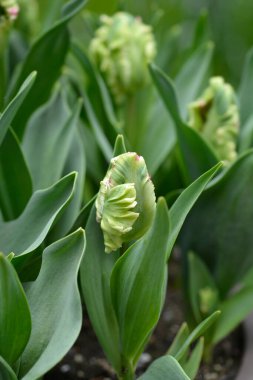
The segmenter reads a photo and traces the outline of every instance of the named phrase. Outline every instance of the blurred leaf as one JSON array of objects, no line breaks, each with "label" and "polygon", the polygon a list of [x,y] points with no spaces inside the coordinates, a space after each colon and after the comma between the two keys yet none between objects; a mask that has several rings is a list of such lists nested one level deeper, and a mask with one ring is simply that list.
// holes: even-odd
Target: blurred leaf
[{"label": "blurred leaf", "polygon": [[216,311],[211,315],[204,320],[196,327],[185,341],[181,348],[177,353],[175,357],[179,362],[182,357],[183,357],[192,343],[206,332],[206,331],[213,323],[217,321],[217,320],[220,316],[220,311]]},{"label": "blurred leaf", "polygon": [[252,225],[253,217],[252,189],[253,157],[253,151],[251,150],[242,156],[232,165],[225,170],[221,175],[214,179],[211,185],[204,191],[196,205],[190,213],[182,229],[180,245],[185,253],[191,250],[197,253],[206,264],[213,276],[222,300],[236,283],[241,281],[246,272],[253,266],[253,236],[250,228],[246,227]]},{"label": "blurred leaf", "polygon": [[113,157],[115,157],[119,155],[127,152],[125,145],[124,139],[123,135],[118,135],[115,142],[113,154]]},{"label": "blurred leaf", "polygon": [[252,110],[253,108],[252,94],[253,88],[253,48],[251,48],[247,54],[245,63],[243,69],[242,77],[239,90],[239,101],[240,119],[242,127],[243,128],[244,128],[246,123],[253,114]]},{"label": "blurred leaf", "polygon": [[1,146],[0,147],[0,206],[3,218],[6,220],[16,219],[24,209],[32,194],[32,181],[19,143],[13,131],[10,129],[7,133]]},{"label": "blurred leaf", "polygon": [[175,83],[179,94],[181,114],[185,117],[187,117],[188,108],[188,104],[193,101],[201,95],[201,92],[205,86],[209,71],[212,56],[214,47],[212,42],[207,42],[209,43],[203,45],[198,48],[186,62],[175,79]]},{"label": "blurred leaf", "polygon": [[43,32],[44,32],[50,28],[55,22],[58,18],[60,14],[60,11],[66,0],[53,0],[55,1],[47,0],[39,0],[38,2],[40,23],[40,27],[42,31]]},{"label": "blurred leaf", "polygon": [[191,251],[188,257],[188,266],[189,274],[188,272],[189,281],[187,286],[189,299],[195,319],[199,324],[202,319],[201,311],[200,298],[200,290],[207,288],[212,291],[215,297],[216,305],[217,307],[218,297],[218,291],[215,284],[213,279],[208,269],[204,263],[194,254]]},{"label": "blurred leaf", "polygon": [[245,287],[234,294],[233,294],[219,305],[219,308],[221,312],[221,317],[217,322],[215,326],[214,334],[212,338],[213,343],[216,344],[225,337],[237,327],[250,313],[253,309],[253,286]]},{"label": "blurred leaf", "polygon": [[40,378],[42,376],[61,360],[71,347],[77,338],[81,328],[82,322],[82,312],[81,301],[78,289],[77,280],[78,272],[85,247],[85,236],[83,230],[79,229],[74,233],[56,242],[47,248],[43,254],[42,267],[39,275],[35,282],[31,283],[27,286],[27,297],[31,309],[32,323],[32,331],[30,339],[26,348],[22,356],[19,375],[21,380],[32,380]]},{"label": "blurred leaf", "polygon": [[[2,253],[0,253],[0,332],[1,330],[0,339],[0,354],[2,358],[11,365],[15,363],[23,351],[29,339],[31,331],[31,318],[29,308],[25,294],[14,268],[7,258],[4,257]],[[0,361],[0,366],[3,365]]]},{"label": "blurred leaf", "polygon": [[98,0],[90,0],[88,4],[88,5],[87,9],[91,11],[96,12],[100,14],[111,14],[115,12],[116,12],[118,5],[119,0],[113,0],[102,2],[104,1]]},{"label": "blurred leaf", "polygon": [[[62,66],[65,60],[69,45],[69,35],[67,29],[67,24],[76,13],[79,12],[82,7],[85,3],[85,0],[75,0],[70,3],[74,6],[69,11],[69,13],[53,27],[38,39],[30,49],[21,67],[18,77],[10,91],[9,98],[13,96],[13,93],[16,93],[21,84],[31,71],[36,70],[38,73],[35,84],[23,104],[22,110],[18,111],[13,123],[13,127],[19,137],[22,137],[28,120],[32,113],[42,104],[48,99],[52,88],[55,82],[60,75]],[[48,59],[50,52],[50,60]]]},{"label": "blurred leaf", "polygon": [[42,243],[45,238],[55,219],[72,197],[73,189],[75,185],[76,173],[71,173],[52,186],[44,190],[36,191],[31,198],[24,211],[17,219],[7,223],[0,221],[0,242],[1,250],[6,254],[13,252],[17,255],[25,254],[34,250]]},{"label": "blurred leaf", "polygon": [[3,141],[8,129],[10,126],[15,116],[23,102],[30,90],[36,78],[36,72],[33,72],[27,77],[21,86],[16,95],[10,102],[6,108],[0,116],[0,145],[1,145]]},{"label": "blurred leaf", "polygon": [[171,356],[164,356],[154,361],[144,374],[136,380],[166,380],[164,379],[171,380],[190,380],[190,379],[185,373],[177,361]]},{"label": "blurred leaf", "polygon": [[208,183],[219,169],[221,166],[221,164],[218,164],[205,173],[184,190],[173,205],[170,210],[171,228],[169,239],[168,248],[168,257],[170,254],[171,250],[174,245],[178,235],[181,229],[188,214],[195,203],[205,188]]},{"label": "blurred leaf", "polygon": [[112,298],[119,324],[122,352],[123,356],[130,362],[135,359],[139,349],[156,324],[159,318],[164,299],[164,291],[167,278],[166,253],[169,231],[169,216],[165,200],[161,199],[158,201],[155,219],[152,227],[146,234],[126,251],[119,259],[113,269],[111,277],[111,286]]},{"label": "blurred leaf", "polygon": [[253,113],[247,120],[244,125],[243,129],[240,130],[239,139],[239,149],[238,147],[239,153],[242,153],[253,146]]},{"label": "blurred leaf", "polygon": [[14,373],[12,369],[4,359],[0,356],[0,368],[1,380],[18,380],[15,373]]},{"label": "blurred leaf", "polygon": [[58,90],[49,102],[34,113],[29,122],[24,137],[23,146],[25,156],[29,165],[35,190],[44,188],[49,186],[60,178],[67,158],[77,124],[80,111],[80,105],[79,103],[71,113],[62,93]]},{"label": "blurred leaf", "polygon": [[170,347],[167,353],[168,355],[175,356],[181,347],[182,345],[189,335],[189,329],[186,323],[183,323],[179,330]]},{"label": "blurred leaf", "polygon": [[196,376],[198,372],[202,357],[204,348],[204,339],[205,338],[201,337],[192,351],[190,355],[190,357],[184,365],[182,366],[185,372],[189,377],[191,380],[195,379]]},{"label": "blurred leaf", "polygon": [[90,319],[99,341],[104,351],[115,370],[119,373],[121,369],[121,359],[119,349],[120,344],[119,339],[119,331],[116,317],[111,298],[110,285],[110,277],[112,269],[118,257],[117,252],[109,255],[105,253],[104,241],[102,231],[96,220],[96,210],[94,206],[90,214],[86,228],[87,244],[85,255],[81,265],[80,273],[81,277],[81,288]]},{"label": "blurred leaf", "polygon": [[180,147],[180,155],[183,174],[184,174],[186,183],[188,183],[195,179],[217,163],[217,159],[211,149],[198,133],[193,129],[184,124],[180,117],[176,93],[171,80],[158,68],[154,64],[150,68],[153,79],[168,110],[175,123],[179,147]]}]

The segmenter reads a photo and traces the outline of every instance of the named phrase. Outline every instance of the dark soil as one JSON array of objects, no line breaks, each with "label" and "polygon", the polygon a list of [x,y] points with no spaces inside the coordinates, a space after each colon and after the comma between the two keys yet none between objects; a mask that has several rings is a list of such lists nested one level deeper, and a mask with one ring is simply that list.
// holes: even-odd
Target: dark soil
[{"label": "dark soil", "polygon": [[[98,343],[86,313],[84,311],[84,319],[83,328],[79,337],[74,346],[59,364],[45,376],[44,380],[76,380],[80,379],[89,380],[116,380],[112,369],[105,358],[103,352]],[[155,330],[145,351],[142,355],[139,362],[139,366],[137,371],[138,375],[144,372],[153,360],[162,355],[166,352],[174,338],[183,321],[182,298],[177,286],[178,276],[178,265],[175,260],[170,266],[170,277],[168,294],[163,312],[157,327]],[[234,380],[240,365],[243,349],[242,328],[238,328],[236,331],[218,345],[214,351],[213,362],[208,365],[203,364],[200,369],[196,380]]]}]

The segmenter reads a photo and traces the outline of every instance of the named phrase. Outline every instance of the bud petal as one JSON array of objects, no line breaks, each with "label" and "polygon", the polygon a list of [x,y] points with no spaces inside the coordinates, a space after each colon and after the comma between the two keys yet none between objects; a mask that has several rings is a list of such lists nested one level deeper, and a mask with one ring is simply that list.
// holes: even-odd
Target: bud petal
[{"label": "bud petal", "polygon": [[105,246],[105,251],[108,253],[116,250],[121,247],[123,243],[140,238],[148,229],[152,223],[155,211],[155,200],[154,187],[148,174],[144,159],[136,154],[129,152],[120,155],[112,159],[107,173],[103,181],[101,181],[100,188],[96,202],[97,216],[97,220],[101,225],[103,231]]},{"label": "bud petal", "polygon": [[101,27],[97,29],[95,36],[91,42],[90,47],[90,53],[94,61],[104,75],[111,90],[114,95],[116,100],[120,103],[128,94],[129,96],[148,83],[149,77],[147,66],[154,58],[156,53],[156,46],[151,27],[144,24],[141,19],[124,12],[120,12],[111,17],[107,16],[101,16]]},{"label": "bud petal", "polygon": [[229,164],[230,162],[234,161],[237,155],[236,150],[236,142],[239,131],[239,113],[235,94],[232,86],[224,82],[223,77],[212,77],[209,82],[209,87],[204,92],[202,97],[189,105],[189,125],[198,131],[211,146],[214,150],[218,158],[224,161],[225,164]]},{"label": "bud petal", "polygon": [[18,17],[19,11],[19,6],[17,1],[13,0],[0,0],[0,21],[13,21]]}]

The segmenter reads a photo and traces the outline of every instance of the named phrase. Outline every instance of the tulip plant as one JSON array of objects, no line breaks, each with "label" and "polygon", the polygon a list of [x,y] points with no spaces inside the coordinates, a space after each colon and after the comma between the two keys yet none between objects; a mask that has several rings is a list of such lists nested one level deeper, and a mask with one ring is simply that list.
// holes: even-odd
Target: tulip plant
[{"label": "tulip plant", "polygon": [[[174,28],[164,35],[165,19],[156,9],[153,18],[134,16],[136,7],[146,14],[139,3],[123,2],[118,8],[110,4],[86,4],[86,0],[29,2],[22,0],[0,0],[0,378],[8,380],[39,380],[58,363],[70,349],[81,331],[83,309],[87,313],[105,355],[119,380],[165,380],[188,380],[196,377],[203,353],[207,357],[213,346],[238,325],[253,308],[252,257],[252,238],[249,226],[253,216],[251,197],[253,120],[250,96],[253,80],[253,54],[249,53],[238,93],[220,76],[209,77],[213,44],[202,39],[200,32],[205,22],[203,17],[199,18],[187,47],[179,47],[180,28]],[[182,252],[188,324],[184,323],[164,352],[139,376],[136,372],[138,362],[161,316],[166,296],[171,254],[176,241]],[[174,84],[165,72],[171,63]],[[103,7],[108,11],[108,15],[100,14]],[[178,62],[173,62],[177,50]],[[157,26],[156,19],[160,21],[161,30]],[[167,42],[168,51],[161,46]]]}]

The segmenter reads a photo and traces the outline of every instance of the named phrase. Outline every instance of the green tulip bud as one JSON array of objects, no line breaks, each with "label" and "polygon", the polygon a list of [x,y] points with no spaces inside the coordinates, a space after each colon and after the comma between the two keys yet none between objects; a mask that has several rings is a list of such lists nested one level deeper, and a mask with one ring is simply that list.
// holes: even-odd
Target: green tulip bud
[{"label": "green tulip bud", "polygon": [[154,186],[151,180],[143,157],[137,155],[136,153],[129,152],[120,155],[112,159],[110,166],[105,177],[100,184],[100,189],[96,200],[97,220],[100,224],[103,231],[105,248],[105,252],[109,253],[118,249],[123,244],[142,237],[151,225],[154,217],[156,204],[155,199]]},{"label": "green tulip bud", "polygon": [[189,125],[199,132],[210,145],[213,149],[219,159],[224,161],[225,166],[235,160],[237,156],[236,147],[236,143],[239,130],[239,113],[235,93],[231,85],[225,83],[223,77],[212,77],[209,82],[209,87],[204,92],[202,97],[189,105]]},{"label": "green tulip bud", "polygon": [[16,19],[19,13],[19,6],[16,0],[0,0],[0,20],[1,22],[12,21]]},{"label": "green tulip bud", "polygon": [[140,18],[134,17],[128,13],[120,12],[111,17],[105,15],[101,16],[101,21],[102,25],[97,30],[94,37],[91,42],[90,47],[90,54],[104,76],[117,102],[122,102],[128,96],[134,94],[137,90],[146,85],[149,81],[149,75],[147,66],[154,58],[156,54],[156,46],[151,27],[143,23]]},{"label": "green tulip bud", "polygon": [[199,292],[200,304],[200,311],[204,314],[209,314],[213,312],[217,304],[218,300],[218,298],[217,291],[209,287],[204,287],[206,288],[202,288]]}]

